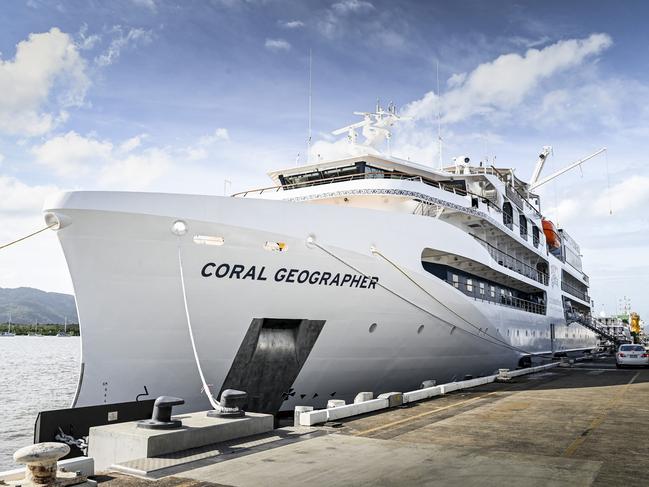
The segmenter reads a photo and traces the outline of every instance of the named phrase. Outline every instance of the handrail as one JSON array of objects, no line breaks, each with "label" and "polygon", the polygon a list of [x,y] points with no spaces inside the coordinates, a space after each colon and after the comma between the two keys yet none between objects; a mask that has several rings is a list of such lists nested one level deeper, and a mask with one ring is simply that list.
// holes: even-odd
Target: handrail
[{"label": "handrail", "polygon": [[586,302],[590,302],[590,298],[587,292],[573,286],[562,280],[561,286],[562,290]]},{"label": "handrail", "polygon": [[390,172],[371,172],[369,173],[360,173],[349,175],[328,178],[289,184],[272,186],[235,193],[232,197],[245,196],[251,193],[261,194],[266,191],[272,190],[279,191],[283,191],[327,184],[357,180],[362,179],[390,179],[416,181],[423,182],[421,183],[463,196],[470,195],[479,198],[488,205],[501,212],[502,211],[495,203],[485,196],[476,194],[466,190],[424,178],[419,176]]},{"label": "handrail", "polygon": [[[473,234],[469,234],[472,236],[486,247],[493,259],[498,262],[498,264],[545,285],[548,285],[549,279],[547,274],[532,267],[524,262],[494,246],[481,238]],[[509,264],[514,264],[517,266],[522,266],[522,268],[515,267]]]},{"label": "handrail", "polygon": [[[491,291],[487,288],[481,288],[485,291],[484,294],[480,294],[479,289],[479,281],[471,285],[473,290],[468,290],[468,286],[466,282],[454,281],[447,279],[442,279],[446,282],[465,294],[474,298],[474,299],[515,308],[534,313],[545,315],[546,311],[546,305],[526,300],[513,296],[498,294],[491,299],[487,296]],[[461,285],[464,289],[460,289]]]}]

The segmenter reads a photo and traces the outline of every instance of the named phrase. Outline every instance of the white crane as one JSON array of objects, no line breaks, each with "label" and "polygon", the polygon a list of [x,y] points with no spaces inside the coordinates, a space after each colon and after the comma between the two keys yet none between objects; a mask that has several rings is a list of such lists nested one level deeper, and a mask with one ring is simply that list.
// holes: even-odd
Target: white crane
[{"label": "white crane", "polygon": [[578,160],[559,170],[544,178],[539,180],[540,173],[543,167],[545,159],[548,157],[544,150],[552,147],[546,146],[540,155],[531,180],[527,189],[529,193],[568,171],[580,165],[607,150],[605,147],[583,158]]}]

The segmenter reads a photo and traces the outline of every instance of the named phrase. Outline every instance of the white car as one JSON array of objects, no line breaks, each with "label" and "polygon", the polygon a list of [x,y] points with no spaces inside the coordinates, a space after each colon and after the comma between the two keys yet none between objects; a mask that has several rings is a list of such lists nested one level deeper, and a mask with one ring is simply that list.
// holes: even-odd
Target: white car
[{"label": "white car", "polygon": [[625,344],[620,346],[616,355],[616,367],[619,368],[626,365],[649,366],[649,355],[643,345]]}]

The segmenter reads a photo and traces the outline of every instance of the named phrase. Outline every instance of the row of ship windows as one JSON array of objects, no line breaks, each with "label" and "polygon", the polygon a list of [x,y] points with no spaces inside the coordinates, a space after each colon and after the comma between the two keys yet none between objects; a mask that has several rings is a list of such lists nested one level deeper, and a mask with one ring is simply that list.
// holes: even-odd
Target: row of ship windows
[{"label": "row of ship windows", "polygon": [[[465,283],[464,283],[466,291],[470,292],[474,292],[474,284],[473,279],[467,278]],[[478,281],[477,284],[477,288],[480,295],[484,297],[486,290],[486,283]],[[452,274],[452,283],[455,288],[459,289],[460,283],[459,275],[455,274]],[[500,288],[500,295],[503,296],[507,295],[513,298],[513,293],[511,290],[507,290],[503,288]],[[491,298],[496,298],[496,287],[493,285],[489,285],[489,294]]]},{"label": "row of ship windows", "polygon": [[[515,329],[513,334],[511,329],[507,329],[507,336],[513,336],[520,337],[521,329]],[[537,336],[537,330],[529,330],[524,330],[526,338],[530,336],[535,337]],[[548,329],[544,332],[539,330],[538,337],[550,338],[550,332]],[[572,338],[582,338],[586,336],[583,332],[572,332]],[[374,333],[378,327],[377,323],[372,323],[368,329],[369,333]],[[416,330],[417,334],[421,334],[424,330],[424,325],[419,325]],[[570,338],[570,333],[566,330],[564,338]],[[495,332],[500,333],[499,327]],[[488,329],[484,332],[487,333]]]},{"label": "row of ship windows", "polygon": [[[546,332],[539,331],[538,337],[543,337],[550,338],[550,331],[544,331]],[[572,332],[572,338],[582,338],[586,336],[586,334],[579,332],[580,333]],[[520,337],[520,329],[515,329],[515,336]],[[531,335],[533,338],[537,336],[536,330],[532,330]],[[570,338],[570,333],[566,330],[564,338]],[[530,331],[526,329],[525,332],[525,337],[530,336]],[[511,329],[507,329],[507,336],[510,336]],[[499,329],[496,330],[499,332]]]}]

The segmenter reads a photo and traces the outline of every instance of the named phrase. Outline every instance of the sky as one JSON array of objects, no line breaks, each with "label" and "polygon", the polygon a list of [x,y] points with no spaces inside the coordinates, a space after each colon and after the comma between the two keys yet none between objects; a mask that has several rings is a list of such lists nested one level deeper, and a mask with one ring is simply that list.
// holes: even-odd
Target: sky
[{"label": "sky", "polygon": [[[638,1],[559,1],[535,2],[330,0],[326,1],[237,0],[187,1],[139,0],[88,1],[4,0],[0,10],[0,245],[44,227],[41,209],[47,195],[61,190],[92,189],[155,191],[219,195],[271,184],[265,172],[307,161],[309,72],[309,50],[312,54],[312,158],[342,156],[349,148],[330,132],[359,119],[351,112],[373,110],[377,99],[394,102],[409,119],[394,130],[392,155],[436,167],[439,161],[437,130],[441,126],[444,164],[461,154],[502,167],[515,167],[518,177],[528,180],[541,147],[553,146],[545,175],[605,146],[608,151],[542,188],[542,211],[580,243],[596,312],[614,313],[625,295],[641,316],[649,315],[649,170],[646,163],[649,125],[649,3]],[[72,292],[71,280],[54,232],[49,231],[0,251],[0,287],[32,286],[49,291]]]}]

